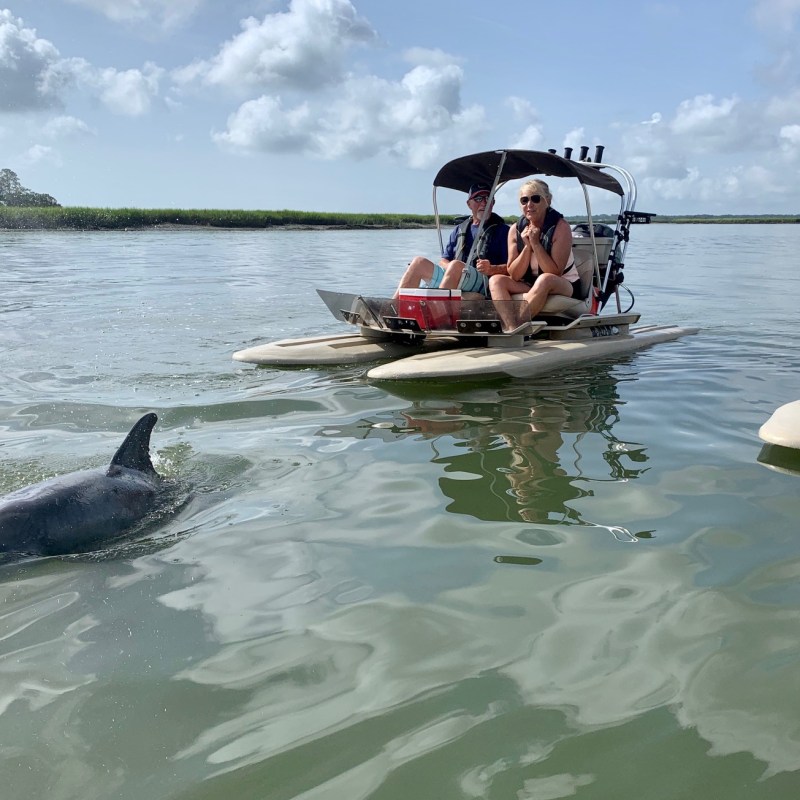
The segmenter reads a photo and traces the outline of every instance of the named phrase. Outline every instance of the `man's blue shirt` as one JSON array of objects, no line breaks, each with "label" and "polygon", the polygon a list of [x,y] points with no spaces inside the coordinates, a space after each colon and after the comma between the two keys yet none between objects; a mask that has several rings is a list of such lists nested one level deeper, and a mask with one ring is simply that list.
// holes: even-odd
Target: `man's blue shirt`
[{"label": "man's blue shirt", "polygon": [[[496,225],[489,231],[485,257],[494,265],[506,264],[508,257],[508,234],[509,226],[504,223]],[[444,258],[451,260],[455,259],[460,224],[456,224],[452,231],[448,242],[443,253]],[[466,259],[479,226],[475,224],[471,224],[467,232],[466,237],[464,258]]]}]

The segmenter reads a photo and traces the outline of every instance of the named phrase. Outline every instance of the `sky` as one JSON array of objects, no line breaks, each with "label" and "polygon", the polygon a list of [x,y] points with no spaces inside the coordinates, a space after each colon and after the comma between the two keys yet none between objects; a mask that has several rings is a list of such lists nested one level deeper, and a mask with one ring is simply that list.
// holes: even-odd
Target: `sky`
[{"label": "sky", "polygon": [[[421,0],[0,0],[0,168],[13,169],[26,189],[51,194],[64,206],[167,208],[280,209],[358,213],[432,213],[432,180],[442,163],[465,154],[507,147],[539,149],[605,145],[605,161],[623,166],[637,178],[639,210],[665,214],[800,214],[800,0],[577,0],[551,3]],[[580,192],[555,180],[554,205],[568,215],[582,212]],[[465,211],[464,196],[445,192],[438,205],[445,212]],[[499,193],[496,211],[515,213],[516,185]],[[593,200],[595,212],[617,210],[611,197]]]}]

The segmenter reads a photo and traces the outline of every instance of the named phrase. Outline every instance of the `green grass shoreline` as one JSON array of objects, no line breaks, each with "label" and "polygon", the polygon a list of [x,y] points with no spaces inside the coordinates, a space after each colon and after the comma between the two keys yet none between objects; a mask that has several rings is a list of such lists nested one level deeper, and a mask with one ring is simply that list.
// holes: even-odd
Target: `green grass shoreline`
[{"label": "green grass shoreline", "polygon": [[[392,229],[433,227],[435,223],[434,215],[396,214],[349,214],[322,212],[244,210],[162,209],[63,207],[20,207],[0,206],[0,229],[14,230],[126,230],[160,227],[202,227],[232,229],[261,229],[280,228],[285,229],[315,227],[349,229]],[[800,223],[800,215],[734,216],[691,215],[687,216],[655,216],[653,223],[750,224]],[[608,215],[597,215],[595,222],[614,222]],[[454,216],[442,216],[443,224],[453,224]],[[579,217],[568,217],[571,222],[581,221]]]}]

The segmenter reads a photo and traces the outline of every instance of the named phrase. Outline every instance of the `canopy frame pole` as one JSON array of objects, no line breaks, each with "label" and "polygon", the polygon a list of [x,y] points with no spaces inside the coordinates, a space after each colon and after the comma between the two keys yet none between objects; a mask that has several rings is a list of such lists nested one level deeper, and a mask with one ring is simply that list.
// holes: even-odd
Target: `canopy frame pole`
[{"label": "canopy frame pole", "polygon": [[[477,232],[473,239],[466,261],[469,264],[477,248],[477,244],[485,225],[485,223],[491,214],[491,208],[500,180],[507,156],[507,150],[494,151],[500,154],[500,161],[489,193],[489,197],[483,211]],[[484,285],[486,282],[486,276],[484,276]]]}]

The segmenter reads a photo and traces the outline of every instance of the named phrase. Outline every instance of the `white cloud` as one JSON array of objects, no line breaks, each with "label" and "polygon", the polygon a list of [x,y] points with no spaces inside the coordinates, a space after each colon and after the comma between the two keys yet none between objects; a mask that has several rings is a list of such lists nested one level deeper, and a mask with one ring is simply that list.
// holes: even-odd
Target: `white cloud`
[{"label": "white cloud", "polygon": [[22,155],[21,160],[22,164],[26,166],[31,166],[44,161],[50,162],[58,166],[62,164],[58,153],[53,147],[38,144],[32,146]]},{"label": "white cloud", "polygon": [[719,124],[729,118],[739,102],[737,97],[723,99],[715,104],[713,96],[709,94],[682,101],[673,120],[670,124],[673,131],[679,134],[702,135],[709,131],[719,130]]},{"label": "white cloud", "polygon": [[796,124],[782,126],[779,132],[782,152],[789,160],[800,158],[800,125]]},{"label": "white cloud", "polygon": [[[519,125],[523,126],[521,131],[510,137],[510,147],[516,149],[525,149],[542,150],[554,148],[559,152],[557,139],[547,140],[545,132],[545,127],[535,106],[528,99],[517,96],[510,96],[505,100],[505,104],[511,111],[512,118]],[[562,147],[571,147],[573,151],[573,158],[577,158],[581,146],[590,145],[590,157],[594,156],[591,146],[596,143],[591,137],[587,137],[585,128],[579,127],[571,130],[563,137]]]},{"label": "white cloud", "polygon": [[668,123],[670,131],[682,145],[683,149],[695,153],[725,152],[730,153],[741,152],[748,149],[768,146],[775,135],[764,127],[762,117],[763,109],[742,103],[737,97],[723,98],[716,102],[714,95],[700,95],[680,103],[672,120]]},{"label": "white cloud", "polygon": [[797,56],[794,42],[790,48],[782,48],[780,44],[775,44],[771,52],[771,62],[761,65],[754,71],[762,84],[769,85],[780,85],[792,82],[797,73]]},{"label": "white cloud", "polygon": [[766,121],[778,124],[785,122],[789,123],[800,120],[800,89],[794,89],[793,91],[779,96],[772,97],[766,104],[764,110],[764,117]]},{"label": "white cloud", "polygon": [[435,49],[419,47],[414,47],[406,50],[403,56],[405,61],[414,65],[423,65],[433,67],[448,66],[455,63],[461,64],[463,60],[455,57],[451,54],[439,49]]},{"label": "white cloud", "polygon": [[517,149],[539,149],[543,147],[544,137],[543,126],[540,120],[539,115],[532,103],[526,99],[516,96],[512,96],[506,99],[505,104],[511,109],[512,117],[524,127],[521,132],[512,137],[510,147]]},{"label": "white cloud", "polygon": [[23,20],[12,17],[9,10],[0,10],[0,112],[27,112],[63,106],[65,94],[72,89],[85,90],[100,99],[112,112],[132,116],[143,114],[150,109],[152,99],[159,93],[159,81],[164,71],[152,64],[145,64],[142,70],[134,69],[119,71],[113,68],[98,68],[81,58],[62,58],[57,48],[47,40],[38,38],[34,29],[24,27]]},{"label": "white cloud", "polygon": [[514,149],[528,149],[539,150],[543,148],[544,137],[541,125],[529,125],[512,140],[511,147]]},{"label": "white cloud", "polygon": [[223,133],[213,134],[212,138],[218,143],[242,150],[259,150],[275,152],[299,152],[315,150],[317,146],[311,133],[315,126],[311,124],[309,107],[305,103],[290,109],[284,108],[280,97],[262,97],[246,102],[233,114],[229,117],[227,130]]},{"label": "white cloud", "polygon": [[564,139],[563,143],[564,147],[571,147],[577,153],[580,147],[587,144],[587,139],[584,127],[579,127],[568,132]]},{"label": "white cloud", "polygon": [[800,125],[796,124],[783,126],[780,131],[780,135],[782,138],[787,140],[796,146],[800,146]]},{"label": "white cloud", "polygon": [[539,114],[531,102],[527,99],[516,96],[511,96],[506,99],[505,103],[511,110],[512,114],[517,121],[525,123],[539,122]]},{"label": "white cloud", "polygon": [[[461,68],[452,64],[435,68],[423,65],[416,66],[403,77],[399,85],[381,81],[371,86],[378,86],[379,94],[372,99],[377,102],[381,101],[384,88],[389,102],[383,103],[382,114],[387,128],[410,133],[417,132],[424,133],[443,130],[450,126],[454,116],[460,111],[460,93],[463,77]],[[359,91],[362,85],[357,81],[350,88]],[[353,100],[358,97],[354,93]]]},{"label": "white cloud", "polygon": [[23,20],[13,17],[9,9],[0,9],[0,112],[23,112],[57,106],[60,102],[57,91],[58,83],[55,79],[54,67],[61,61],[58,51],[51,42],[38,37],[34,29],[24,27]]},{"label": "white cloud", "polygon": [[217,142],[244,150],[291,151],[328,159],[347,157],[361,159],[386,154],[419,168],[426,168],[455,146],[466,146],[487,127],[484,113],[481,107],[461,108],[462,69],[454,63],[442,63],[436,68],[425,65],[416,65],[396,83],[373,76],[349,78],[337,88],[335,95],[326,96],[314,108],[307,101],[292,108],[285,107],[281,98],[265,96],[245,103],[229,118],[227,131],[213,136]]},{"label": "white cloud", "polygon": [[129,23],[150,23],[165,29],[171,29],[180,25],[190,18],[202,4],[205,0],[68,0],[73,4],[83,6],[102,14],[114,22]]},{"label": "white cloud", "polygon": [[391,130],[384,131],[385,143],[384,151],[404,162],[410,167],[416,169],[428,169],[441,163],[446,158],[451,158],[474,149],[475,137],[484,134],[489,128],[483,107],[474,104],[453,115],[447,124],[440,129],[409,136],[397,140],[392,143],[392,135]]},{"label": "white cloud", "polygon": [[51,119],[44,125],[42,132],[45,137],[52,140],[57,140],[86,135],[94,135],[94,133],[85,122],[72,116],[59,116]]},{"label": "white cloud", "polygon": [[735,98],[725,98],[717,102],[712,95],[702,95],[681,102],[670,120],[661,113],[652,114],[651,119],[622,128],[622,138],[626,161],[636,172],[667,179],[687,179],[687,162],[698,159],[707,160],[709,156],[742,154],[769,148],[776,142],[777,127],[764,124],[765,111],[762,105],[746,104]]},{"label": "white cloud", "polygon": [[102,101],[112,112],[129,116],[139,116],[149,112],[153,99],[159,94],[159,80],[165,71],[151,63],[146,63],[142,70],[132,69],[121,71],[111,68],[100,69],[90,68],[82,71],[83,82],[93,87]]},{"label": "white cloud", "polygon": [[754,15],[757,22],[762,28],[786,32],[793,28],[795,19],[800,13],[800,0],[758,0],[754,7]]},{"label": "white cloud", "polygon": [[796,192],[796,160],[800,154],[800,126],[797,122],[799,103],[796,94],[760,103],[745,102],[735,98],[716,99],[709,94],[681,101],[671,118],[661,113],[654,114],[649,120],[622,128],[622,153],[619,159],[637,176],[641,193],[682,205],[688,212],[744,212],[743,198],[758,196],[765,210],[785,211],[786,199]]},{"label": "white cloud", "polygon": [[261,22],[252,17],[242,21],[242,32],[224,44],[216,56],[209,60],[198,61],[172,73],[177,84],[201,83],[236,90],[246,89],[271,90],[297,89],[310,91],[339,82],[344,77],[343,54],[353,45],[375,41],[377,36],[370,24],[359,16],[350,0],[291,0],[288,11],[265,16]]},{"label": "white cloud", "polygon": [[800,0],[758,0],[754,7],[754,17],[765,38],[765,44],[771,61],[757,68],[756,75],[763,83],[775,85],[795,86],[800,78],[800,60],[797,44],[797,22],[800,17]]}]

